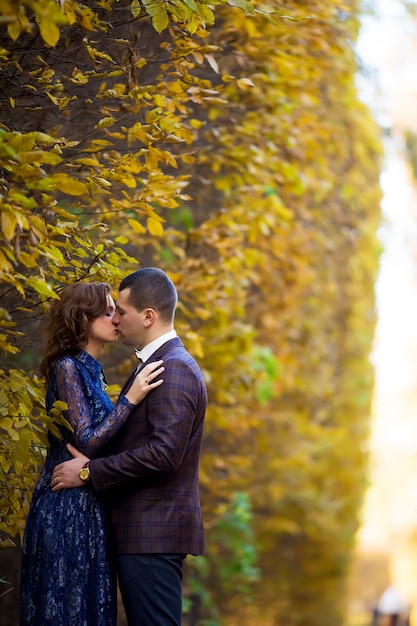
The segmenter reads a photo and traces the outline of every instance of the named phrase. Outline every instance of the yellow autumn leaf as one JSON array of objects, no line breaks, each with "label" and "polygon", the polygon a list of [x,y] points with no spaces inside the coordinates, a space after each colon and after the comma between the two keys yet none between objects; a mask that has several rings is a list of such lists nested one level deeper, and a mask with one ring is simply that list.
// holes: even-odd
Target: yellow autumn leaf
[{"label": "yellow autumn leaf", "polygon": [[43,256],[52,260],[56,262],[58,266],[63,266],[65,263],[65,261],[61,251],[55,246],[44,244],[39,246],[39,250]]},{"label": "yellow autumn leaf", "polygon": [[38,236],[39,235],[47,236],[48,233],[47,228],[45,222],[43,218],[37,215],[31,215],[30,217],[30,221],[31,227],[35,228],[37,232]]},{"label": "yellow autumn leaf", "polygon": [[161,236],[163,233],[163,227],[160,221],[154,218],[148,218],[147,221],[147,225],[149,232],[153,235],[157,236]]},{"label": "yellow autumn leaf", "polygon": [[106,179],[102,178],[104,177],[95,176],[94,179],[95,182],[105,188],[111,188],[112,185],[111,182]]},{"label": "yellow autumn leaf", "polygon": [[19,263],[20,262],[24,267],[29,268],[34,268],[38,267],[38,265],[36,257],[34,254],[29,254],[22,250],[18,256]]},{"label": "yellow autumn leaf", "polygon": [[71,25],[76,21],[76,14],[72,8],[69,4],[70,3],[64,3],[64,6],[63,6],[65,14],[66,15],[68,24]]},{"label": "yellow autumn leaf", "polygon": [[191,130],[184,128],[177,130],[177,138],[173,135],[172,135],[168,138],[170,139],[174,138],[176,140],[184,141],[189,144],[193,143],[195,139],[195,132],[194,134]]},{"label": "yellow autumn leaf", "polygon": [[116,121],[114,117],[109,116],[102,118],[95,126],[95,128],[104,128],[112,126],[115,122]]},{"label": "yellow autumn leaf", "polygon": [[22,28],[20,23],[18,19],[14,19],[16,20],[9,24],[8,23],[7,30],[8,34],[13,41],[16,41],[21,33],[22,32]]},{"label": "yellow autumn leaf", "polygon": [[[8,434],[11,440],[17,442],[15,441],[19,441],[19,436],[17,432],[15,430],[11,429],[12,430],[8,431]],[[17,505],[17,502],[16,503]]]},{"label": "yellow autumn leaf", "polygon": [[133,158],[126,161],[124,161],[123,164],[124,170],[131,173],[138,174],[141,170],[141,165],[139,159],[135,158]]},{"label": "yellow autumn leaf", "polygon": [[[0,424],[2,428],[6,430],[10,429],[13,425],[11,418],[5,417],[3,419],[2,417]],[[3,335],[2,334],[0,338],[4,339],[6,337]]]},{"label": "yellow autumn leaf", "polygon": [[225,83],[229,83],[235,80],[235,76],[226,74],[225,74],[221,76],[222,81]]},{"label": "yellow autumn leaf", "polygon": [[160,205],[165,207],[168,208],[176,208],[178,205],[178,203],[174,198],[170,197],[165,197],[167,198],[161,197],[159,200]]},{"label": "yellow autumn leaf", "polygon": [[90,15],[86,14],[86,8],[81,14],[81,16],[80,23],[83,28],[88,31],[93,31],[94,29],[91,19]]},{"label": "yellow autumn leaf", "polygon": [[51,176],[57,188],[64,193],[74,196],[79,196],[88,193],[88,188],[84,183],[79,181],[64,174],[59,174]]},{"label": "yellow autumn leaf", "polygon": [[53,152],[49,152],[40,150],[30,150],[32,151],[22,152],[20,156],[23,163],[41,163],[45,164],[56,165],[62,162],[62,157],[57,154]]},{"label": "yellow autumn leaf", "polygon": [[186,25],[186,27],[188,31],[191,35],[195,34],[195,33],[200,25],[200,22],[194,16]]},{"label": "yellow autumn leaf", "polygon": [[115,70],[107,74],[108,77],[113,77],[124,76],[124,71],[120,69],[121,70]]},{"label": "yellow autumn leaf", "polygon": [[60,31],[57,25],[47,17],[43,17],[39,23],[40,32],[43,39],[46,43],[52,47],[55,47],[59,40],[60,36]]},{"label": "yellow autumn leaf", "polygon": [[122,174],[121,180],[127,187],[132,189],[136,187],[137,183],[135,178],[133,175],[124,173],[126,174]]},{"label": "yellow autumn leaf", "polygon": [[61,98],[58,100],[59,104],[59,109],[60,111],[64,109],[68,104],[70,101],[75,100],[78,98],[74,95],[70,97],[65,97]]},{"label": "yellow autumn leaf", "polygon": [[181,156],[182,161],[185,163],[192,165],[195,163],[196,159],[196,157],[192,155],[189,155],[185,154]]},{"label": "yellow autumn leaf", "polygon": [[164,132],[173,133],[178,126],[178,124],[174,119],[169,116],[164,116],[166,117],[162,117],[159,121],[159,125]]},{"label": "yellow autumn leaf", "polygon": [[101,167],[101,163],[95,159],[87,157],[83,158],[77,159],[73,162],[94,167]]},{"label": "yellow autumn leaf", "polygon": [[162,152],[161,155],[166,163],[170,164],[172,167],[177,168],[177,162],[175,158],[171,153],[171,152],[165,150],[165,151]]},{"label": "yellow autumn leaf", "polygon": [[132,229],[135,233],[143,234],[146,233],[146,230],[141,223],[129,217],[128,222]]},{"label": "yellow autumn leaf", "polygon": [[255,85],[251,79],[245,77],[245,78],[238,79],[236,82],[239,87],[244,90],[250,88],[255,87]]},{"label": "yellow autumn leaf", "polygon": [[58,411],[63,411],[68,410],[68,406],[67,402],[56,400],[53,404],[53,408],[56,409],[60,410]]},{"label": "yellow autumn leaf", "polygon": [[12,271],[13,267],[11,263],[9,262],[5,253],[5,249],[4,251],[0,250],[0,271],[5,271],[7,272]]},{"label": "yellow autumn leaf", "polygon": [[57,98],[47,91],[45,93],[53,103],[57,106],[59,106],[59,100]]},{"label": "yellow autumn leaf", "polygon": [[4,211],[1,214],[1,225],[2,231],[6,239],[9,241],[14,237],[15,230],[17,223],[17,219],[15,214]]},{"label": "yellow autumn leaf", "polygon": [[17,347],[10,345],[8,338],[6,335],[0,335],[0,349],[5,351],[11,354],[15,354],[19,351]]}]

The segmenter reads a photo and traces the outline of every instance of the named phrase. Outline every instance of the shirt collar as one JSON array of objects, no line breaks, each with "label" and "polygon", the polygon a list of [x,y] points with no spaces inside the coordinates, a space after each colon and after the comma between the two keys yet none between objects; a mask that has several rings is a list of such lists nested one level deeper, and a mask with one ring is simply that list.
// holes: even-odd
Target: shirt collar
[{"label": "shirt collar", "polygon": [[138,359],[139,359],[143,362],[147,361],[155,351],[165,343],[170,340],[177,336],[176,330],[172,330],[167,332],[145,346],[140,350],[135,349],[135,353]]}]

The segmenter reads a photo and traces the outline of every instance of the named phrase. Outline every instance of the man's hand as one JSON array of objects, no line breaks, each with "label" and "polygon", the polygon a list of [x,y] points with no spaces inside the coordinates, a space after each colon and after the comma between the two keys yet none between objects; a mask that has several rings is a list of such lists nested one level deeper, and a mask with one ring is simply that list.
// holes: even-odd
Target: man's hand
[{"label": "man's hand", "polygon": [[53,472],[51,483],[52,491],[58,491],[67,488],[81,487],[87,483],[79,478],[79,473],[82,468],[89,459],[70,444],[67,444],[67,448],[74,458],[72,460],[66,461],[56,466]]}]

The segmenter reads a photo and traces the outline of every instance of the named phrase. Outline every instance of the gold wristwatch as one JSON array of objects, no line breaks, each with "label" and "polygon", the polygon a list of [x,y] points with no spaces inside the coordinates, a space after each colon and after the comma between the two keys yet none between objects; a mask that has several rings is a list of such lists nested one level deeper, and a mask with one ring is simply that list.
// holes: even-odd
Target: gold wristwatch
[{"label": "gold wristwatch", "polygon": [[90,472],[89,465],[90,461],[87,461],[86,463],[81,469],[79,473],[79,477],[82,481],[86,482],[89,481],[90,477]]}]

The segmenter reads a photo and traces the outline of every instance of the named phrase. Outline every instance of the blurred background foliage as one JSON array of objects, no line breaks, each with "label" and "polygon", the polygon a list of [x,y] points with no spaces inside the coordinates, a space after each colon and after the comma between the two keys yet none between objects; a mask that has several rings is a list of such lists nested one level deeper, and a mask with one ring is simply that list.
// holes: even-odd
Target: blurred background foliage
[{"label": "blurred background foliage", "polygon": [[[185,624],[328,626],[342,623],[345,609],[345,585],[366,482],[369,417],[374,375],[369,359],[375,323],[374,285],[380,252],[376,234],[380,219],[380,140],[377,126],[358,97],[354,81],[358,66],[353,47],[359,29],[360,3],[352,0],[255,0],[152,2],[3,0],[0,15],[0,332],[1,532],[4,544],[18,543],[45,444],[46,417],[44,412],[42,382],[35,375],[42,348],[42,323],[50,303],[68,281],[106,280],[116,288],[122,276],[140,266],[163,266],[177,284],[180,300],[175,328],[202,367],[210,394],[201,471],[201,492],[208,538],[207,557],[191,560],[185,576]],[[117,387],[135,363],[125,347],[117,346],[103,358],[107,379]]]}]

